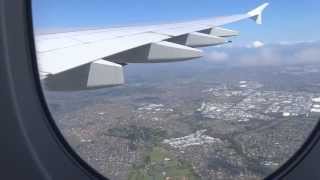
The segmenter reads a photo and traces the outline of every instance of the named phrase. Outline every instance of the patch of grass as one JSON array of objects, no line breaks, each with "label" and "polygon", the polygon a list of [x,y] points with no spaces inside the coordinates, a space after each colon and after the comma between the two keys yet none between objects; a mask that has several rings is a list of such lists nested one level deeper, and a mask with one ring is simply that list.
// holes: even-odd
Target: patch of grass
[{"label": "patch of grass", "polygon": [[120,127],[109,129],[107,135],[117,137],[128,139],[131,143],[130,148],[134,149],[136,145],[137,144],[141,143],[147,145],[154,146],[161,142],[163,139],[167,137],[167,132],[164,130],[157,128],[152,128],[142,127],[131,125],[133,126],[124,127]]},{"label": "patch of grass", "polygon": [[145,159],[144,164],[138,166],[134,166],[129,174],[128,180],[162,180],[166,179],[175,180],[196,180],[200,179],[193,170],[191,165],[183,161],[177,159],[170,155],[168,151],[163,148],[159,147],[153,147],[151,151],[146,155]]}]

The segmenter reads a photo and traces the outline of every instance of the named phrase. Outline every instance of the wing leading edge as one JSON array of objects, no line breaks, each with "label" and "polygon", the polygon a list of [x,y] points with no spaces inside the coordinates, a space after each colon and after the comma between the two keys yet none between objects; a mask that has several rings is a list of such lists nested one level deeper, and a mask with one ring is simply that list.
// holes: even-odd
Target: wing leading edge
[{"label": "wing leading edge", "polygon": [[226,38],[239,35],[239,32],[218,27],[224,25],[246,19],[252,19],[258,24],[262,24],[262,14],[264,9],[270,4],[266,3],[244,14],[213,18],[195,21],[136,27],[123,27],[81,31],[41,35],[36,35],[36,45],[38,57],[39,71],[48,88],[54,90],[78,90],[110,86],[119,85],[124,83],[123,68],[120,64],[141,63],[151,63],[172,62],[197,58],[202,57],[202,51],[195,48],[200,47],[220,45],[231,42]]}]

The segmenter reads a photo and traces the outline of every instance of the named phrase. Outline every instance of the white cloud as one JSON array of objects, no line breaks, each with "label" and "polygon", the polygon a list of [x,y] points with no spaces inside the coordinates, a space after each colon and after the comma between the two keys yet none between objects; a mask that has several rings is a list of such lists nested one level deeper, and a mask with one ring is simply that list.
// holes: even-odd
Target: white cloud
[{"label": "white cloud", "polygon": [[208,59],[206,60],[217,62],[222,62],[228,59],[229,57],[229,55],[225,52],[216,51],[212,51],[208,53],[206,57]]},{"label": "white cloud", "polygon": [[277,44],[282,45],[296,45],[306,43],[315,43],[318,41],[310,40],[302,40],[300,41],[281,41]]},{"label": "white cloud", "polygon": [[259,41],[256,41],[252,42],[252,44],[247,47],[251,48],[260,48],[264,46],[265,44],[263,42]]},{"label": "white cloud", "polygon": [[240,47],[226,48],[224,49],[220,48],[219,51],[214,50],[207,54],[205,58],[209,61],[221,63],[226,65],[245,66],[268,66],[287,65],[310,64],[320,64],[320,42],[297,43],[297,44],[289,43],[291,44],[272,44],[264,45],[261,41],[257,41],[252,44],[250,48],[246,47]]},{"label": "white cloud", "polygon": [[310,63],[314,63],[318,62],[319,64],[320,60],[320,48],[306,48],[308,49],[304,49],[295,53],[294,56],[297,60],[298,63],[303,63],[305,62]]}]

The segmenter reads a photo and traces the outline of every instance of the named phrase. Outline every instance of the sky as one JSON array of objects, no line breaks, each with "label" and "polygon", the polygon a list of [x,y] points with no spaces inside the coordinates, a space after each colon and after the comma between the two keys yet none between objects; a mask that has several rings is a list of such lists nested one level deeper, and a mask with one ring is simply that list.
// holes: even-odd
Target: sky
[{"label": "sky", "polygon": [[311,41],[320,40],[320,19],[320,0],[307,0],[303,1],[293,0],[134,0],[51,0],[33,0],[33,18],[35,30],[39,32],[47,32],[66,31],[75,29],[86,28],[135,25],[140,24],[152,24],[193,20],[204,18],[242,13],[246,12],[265,2],[269,2],[270,6],[266,10],[263,19],[263,25],[256,25],[250,20],[240,22],[225,26],[225,27],[241,31],[240,36],[234,40],[235,44],[247,44],[253,42],[259,45],[259,42],[268,43]]}]

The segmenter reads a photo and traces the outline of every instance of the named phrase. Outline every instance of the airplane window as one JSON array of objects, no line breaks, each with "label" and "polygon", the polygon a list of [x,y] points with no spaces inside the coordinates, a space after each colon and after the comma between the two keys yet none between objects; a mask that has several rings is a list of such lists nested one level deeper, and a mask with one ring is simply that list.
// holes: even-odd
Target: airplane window
[{"label": "airplane window", "polygon": [[206,0],[200,2],[163,0],[159,1],[130,1],[126,0],[110,1],[93,0],[89,1],[47,1],[33,0],[33,18],[39,73],[47,103],[58,127],[71,147],[90,165],[106,177],[115,180],[141,180],[162,179],[166,180],[225,179],[243,180],[248,179],[262,179],[273,173],[299,150],[317,123],[320,113],[320,51],[318,9],[320,2],[311,0],[300,3],[290,3],[272,0],[268,3],[262,3],[227,0],[222,2]]}]

